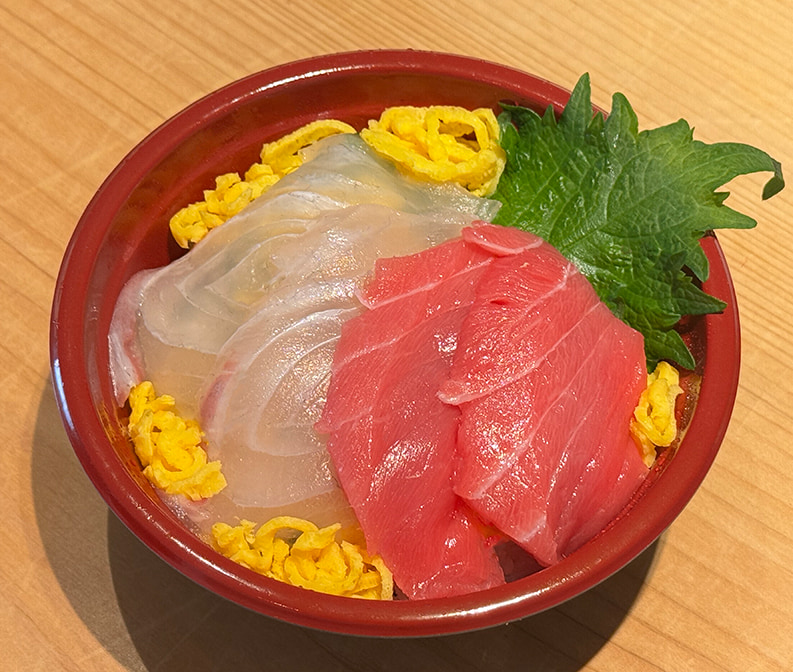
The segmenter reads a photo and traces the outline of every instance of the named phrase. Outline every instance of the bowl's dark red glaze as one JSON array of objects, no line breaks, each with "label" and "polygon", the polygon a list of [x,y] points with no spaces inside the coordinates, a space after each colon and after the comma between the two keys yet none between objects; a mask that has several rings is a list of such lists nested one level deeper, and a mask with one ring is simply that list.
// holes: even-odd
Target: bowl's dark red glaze
[{"label": "bowl's dark red glaze", "polygon": [[378,636],[421,636],[464,631],[495,625],[543,611],[583,592],[623,567],[656,539],[687,504],[708,471],[726,431],[738,383],[740,343],[735,298],[727,267],[715,236],[702,241],[712,269],[704,289],[729,303],[726,312],[697,320],[691,329],[695,348],[701,355],[703,378],[698,407],[684,441],[674,456],[658,463],[628,508],[608,529],[557,565],[495,589],[453,598],[422,601],[369,602],[314,593],[264,578],[223,558],[186,530],[161,502],[143,476],[122,427],[121,411],[115,402],[108,370],[107,334],[115,301],[124,283],[139,269],[165,264],[179,253],[169,238],[168,219],[178,208],[201,197],[201,192],[220,172],[243,171],[258,159],[260,145],[319,117],[343,119],[359,127],[390,105],[457,104],[470,107],[496,106],[505,99],[543,111],[549,104],[560,111],[570,94],[552,83],[511,68],[461,56],[425,52],[385,50],[328,55],[276,67],[240,80],[194,103],[146,137],[108,177],[86,209],[67,248],[57,282],[51,318],[51,371],[55,393],[70,442],[88,475],[110,507],[134,534],[170,565],[208,589],[251,610],[298,624],[330,631]]}]

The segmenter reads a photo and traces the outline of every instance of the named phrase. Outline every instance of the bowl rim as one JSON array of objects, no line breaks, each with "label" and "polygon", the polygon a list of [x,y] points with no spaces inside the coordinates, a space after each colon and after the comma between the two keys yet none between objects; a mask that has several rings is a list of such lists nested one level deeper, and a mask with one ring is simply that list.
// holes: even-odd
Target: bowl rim
[{"label": "bowl rim", "polygon": [[[695,412],[688,433],[700,437],[700,444],[680,450],[657,477],[663,488],[650,488],[606,530],[559,563],[536,574],[490,590],[452,598],[415,601],[371,602],[314,593],[259,576],[216,553],[158,506],[120,466],[118,456],[101,444],[107,430],[97,410],[71,401],[91,397],[87,376],[92,353],[85,353],[82,342],[91,318],[84,302],[95,262],[86,263],[84,252],[96,253],[116,210],[152,167],[204,124],[251,100],[300,82],[349,74],[417,73],[422,76],[453,78],[531,93],[539,104],[561,110],[570,92],[542,78],[505,65],[467,56],[430,51],[381,49],[326,54],[272,67],[236,80],[188,105],[143,138],[105,179],[80,218],[65,251],[56,283],[50,322],[50,370],[55,397],[68,438],[86,474],[118,518],[159,557],[198,584],[250,610],[307,627],[341,633],[374,636],[425,636],[474,630],[516,620],[551,608],[598,584],[630,562],[657,539],[686,506],[708,472],[726,431],[737,391],[740,362],[740,328],[735,294],[726,261],[715,235],[706,236],[701,242],[712,271],[703,288],[717,287],[727,305],[723,314],[704,316],[706,340],[711,343],[716,334],[727,334],[720,347],[707,349],[699,407],[721,400],[715,413]],[[88,323],[72,319],[75,313],[88,316]]]}]

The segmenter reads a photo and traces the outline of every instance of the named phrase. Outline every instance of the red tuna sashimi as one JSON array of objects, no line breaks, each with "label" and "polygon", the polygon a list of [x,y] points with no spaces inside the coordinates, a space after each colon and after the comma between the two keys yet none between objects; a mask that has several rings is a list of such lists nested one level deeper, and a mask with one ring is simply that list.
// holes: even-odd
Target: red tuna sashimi
[{"label": "red tuna sashimi", "polygon": [[484,518],[514,539],[543,564],[552,564],[584,543],[610,522],[625,505],[647,472],[628,430],[630,418],[647,378],[642,336],[613,315],[599,299],[590,283],[554,248],[528,233],[485,225],[464,230],[464,239],[499,255],[483,275],[474,302],[463,325],[449,379],[440,386],[440,398],[462,409],[454,489]]},{"label": "red tuna sashimi", "polygon": [[458,408],[442,403],[437,396],[439,382],[448,376],[459,329],[473,299],[477,282],[493,256],[459,239],[412,256],[382,260],[360,300],[372,309],[346,323],[336,351],[327,401],[317,430],[330,433],[328,447],[341,484],[364,530],[369,551],[380,554],[393,573],[397,584],[409,598],[432,598],[472,592],[503,583],[504,578],[495,553],[471,509],[452,491],[453,466],[460,415]]}]

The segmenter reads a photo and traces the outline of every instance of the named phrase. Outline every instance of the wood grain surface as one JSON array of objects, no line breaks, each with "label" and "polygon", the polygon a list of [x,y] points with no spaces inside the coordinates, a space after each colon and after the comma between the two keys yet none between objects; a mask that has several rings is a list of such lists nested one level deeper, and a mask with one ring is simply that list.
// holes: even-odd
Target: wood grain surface
[{"label": "wood grain surface", "polygon": [[766,0],[531,2],[526,0],[361,2],[278,0],[227,3],[149,0],[0,0],[0,165],[3,195],[0,211],[0,516],[0,670],[272,670],[639,671],[768,671],[793,669],[793,486],[791,429],[793,288],[791,284],[793,187],[764,204],[760,198],[763,176],[736,179],[729,204],[759,220],[757,229],[719,234],[736,283],[743,330],[743,373],[732,423],[712,470],[687,508],[660,539],[626,569],[579,598],[537,616],[481,632],[430,639],[386,641],[338,636],[301,629],[244,611],[191,583],[157,558],[118,522],[92,487],[72,453],[58,415],[49,378],[48,339],[49,313],[59,262],[81,212],[106,175],[151,130],[192,101],[237,78],[286,61],[329,52],[382,47],[433,49],[476,56],[518,67],[571,88],[582,72],[590,72],[594,101],[605,108],[616,90],[628,95],[644,128],[687,118],[700,141],[741,141],[763,148],[793,172],[793,2]]}]

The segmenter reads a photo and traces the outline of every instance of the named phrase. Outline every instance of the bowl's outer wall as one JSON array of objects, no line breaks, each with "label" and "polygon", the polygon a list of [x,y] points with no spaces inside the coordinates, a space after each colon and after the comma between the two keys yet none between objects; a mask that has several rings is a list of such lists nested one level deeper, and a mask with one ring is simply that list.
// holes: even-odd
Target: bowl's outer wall
[{"label": "bowl's outer wall", "polygon": [[696,349],[707,350],[699,407],[680,452],[651,474],[636,500],[609,529],[554,567],[496,589],[445,600],[373,603],[313,593],[261,577],[216,554],[182,526],[145,480],[123,429],[123,410],[117,405],[109,374],[107,338],[114,305],[124,283],[138,270],[164,265],[181,253],[168,232],[168,218],[185,204],[198,200],[217,174],[243,171],[258,159],[262,144],[317,118],[339,118],[359,128],[389,105],[448,104],[497,107],[500,101],[518,102],[541,113],[551,104],[559,113],[570,93],[540,78],[502,66],[460,56],[414,51],[372,51],[330,55],[273,68],[234,83],[194,103],[146,137],[109,176],[86,209],[67,248],[56,286],[50,332],[53,386],[70,441],[88,476],[119,518],[162,559],[203,586],[252,610],[307,626],[340,632],[382,636],[432,635],[486,627],[539,612],[588,589],[626,564],[657,538],[688,502],[712,463],[727,426],[737,387],[740,342],[735,298],[728,270],[715,236],[702,241],[712,267],[706,290],[729,302],[724,314],[698,319],[693,334]]}]

